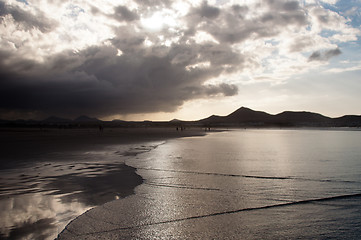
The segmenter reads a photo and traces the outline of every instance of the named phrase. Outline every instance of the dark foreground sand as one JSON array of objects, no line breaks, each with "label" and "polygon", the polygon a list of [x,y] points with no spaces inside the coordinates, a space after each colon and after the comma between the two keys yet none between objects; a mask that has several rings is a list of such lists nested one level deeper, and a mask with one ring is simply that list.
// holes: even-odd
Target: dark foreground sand
[{"label": "dark foreground sand", "polygon": [[1,152],[0,169],[12,167],[19,161],[23,161],[25,156],[28,159],[36,158],[41,154],[57,152],[97,150],[109,145],[139,143],[153,141],[164,140],[174,138],[196,136],[202,136],[206,133],[200,128],[187,129],[183,131],[178,131],[174,128],[111,128],[100,131],[96,128],[82,129],[40,129],[12,128],[0,129],[0,148]]}]

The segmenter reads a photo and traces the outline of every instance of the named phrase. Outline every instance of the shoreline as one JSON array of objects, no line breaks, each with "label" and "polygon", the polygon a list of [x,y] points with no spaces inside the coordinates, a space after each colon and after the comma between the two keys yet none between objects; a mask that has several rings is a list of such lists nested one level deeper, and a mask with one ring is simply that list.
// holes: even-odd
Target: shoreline
[{"label": "shoreline", "polygon": [[[175,238],[186,238],[190,236],[202,236],[200,228],[206,232],[201,238],[209,239],[215,236],[238,236],[233,229],[243,224],[236,224],[244,218],[248,219],[248,211],[250,216],[257,215],[261,217],[254,220],[269,229],[274,223],[270,221],[263,221],[262,212],[274,212],[273,208],[291,208],[297,211],[297,215],[303,214],[303,208],[296,208],[300,206],[312,206],[312,201],[328,201],[329,199],[323,197],[322,190],[317,198],[309,198],[310,194],[303,194],[301,190],[308,191],[302,177],[291,179],[298,185],[301,195],[286,197],[276,188],[269,194],[274,194],[275,198],[263,200],[264,186],[279,185],[284,186],[289,184],[288,173],[273,175],[271,170],[250,178],[252,171],[247,171],[237,176],[230,167],[228,171],[222,171],[221,165],[215,165],[212,172],[203,167],[213,163],[208,159],[213,159],[217,162],[232,162],[231,157],[221,158],[216,154],[218,142],[225,137],[221,133],[221,138],[216,139],[212,137],[187,139],[191,142],[184,145],[184,141],[171,141],[162,149],[154,155],[141,157],[139,162],[135,162],[133,166],[140,170],[139,174],[145,179],[145,184],[140,185],[136,190],[136,194],[117,201],[112,201],[88,211],[78,217],[64,228],[59,234],[57,239],[76,239],[80,237],[85,237],[91,239],[105,238],[114,239],[124,239],[129,238],[144,239],[148,236],[171,236]],[[254,139],[243,135],[251,133],[254,138],[253,131],[241,131],[234,138],[237,147],[239,138]],[[239,183],[252,190],[254,186],[259,189],[259,194],[253,195],[239,187]],[[227,180],[230,187],[234,181],[234,196],[227,196],[232,191],[222,190]],[[330,200],[339,199],[349,195],[341,193],[330,197]],[[189,159],[187,153],[195,150],[204,151],[202,155],[195,153]],[[240,159],[247,159],[255,154],[254,148],[250,148],[249,154]],[[301,132],[297,133],[307,137],[303,139],[308,143],[309,131]],[[230,210],[227,204],[223,206],[225,199],[236,206]],[[335,134],[323,132],[320,139],[324,139],[323,134],[331,137]],[[286,134],[289,140],[295,139],[293,134]],[[190,160],[193,164],[185,165],[180,164]],[[238,203],[235,199],[244,198],[244,202]],[[221,153],[225,153],[228,148],[221,147]],[[236,222],[231,228],[227,229],[229,223]],[[289,222],[285,221],[284,226],[287,231]],[[330,183],[321,178],[320,183]],[[265,232],[260,230],[255,227],[255,232]],[[258,159],[263,159],[264,155],[261,153]],[[303,148],[300,148],[297,152],[303,153]],[[269,138],[262,143],[273,141]],[[283,162],[288,155],[278,161]],[[269,144],[269,149],[273,149],[273,145]],[[275,214],[269,214],[272,220]],[[272,232],[279,237],[276,230]],[[282,131],[274,131],[277,135]],[[236,176],[243,180],[237,181]],[[309,212],[314,214],[314,208]],[[303,219],[306,224],[308,218]],[[324,163],[321,157],[320,164]],[[283,204],[286,199],[289,203]],[[259,140],[254,142],[259,145]],[[266,148],[265,153],[270,153]],[[212,230],[214,225],[217,230]],[[211,151],[209,146],[213,146]],[[325,209],[325,213],[329,211]]]}]

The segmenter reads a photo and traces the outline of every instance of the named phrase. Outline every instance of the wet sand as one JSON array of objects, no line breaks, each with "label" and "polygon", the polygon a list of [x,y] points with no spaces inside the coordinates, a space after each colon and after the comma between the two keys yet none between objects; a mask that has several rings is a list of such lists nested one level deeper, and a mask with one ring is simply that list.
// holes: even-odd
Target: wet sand
[{"label": "wet sand", "polygon": [[187,129],[183,131],[178,131],[174,128],[111,128],[100,131],[96,128],[82,129],[27,129],[23,128],[15,129],[10,128],[6,129],[0,129],[0,148],[1,152],[0,169],[11,168],[24,161],[24,157],[28,160],[36,160],[39,155],[54,152],[87,151],[88,150],[99,150],[110,145],[140,143],[154,141],[159,141],[174,138],[196,136],[201,136],[205,135],[205,131],[199,128]]},{"label": "wet sand", "polygon": [[[94,129],[13,129],[0,129],[0,201],[2,211],[0,223],[0,239],[24,238],[53,239],[60,232],[69,221],[91,207],[98,206],[118,198],[122,198],[132,195],[136,187],[143,183],[143,178],[136,173],[136,169],[126,165],[121,160],[121,156],[131,158],[142,152],[150,150],[157,146],[149,143],[175,138],[206,135],[201,129],[189,129],[182,131],[177,131],[173,128],[114,128],[101,131]],[[128,149],[129,144],[136,146],[143,146],[141,149],[137,147]]]}]

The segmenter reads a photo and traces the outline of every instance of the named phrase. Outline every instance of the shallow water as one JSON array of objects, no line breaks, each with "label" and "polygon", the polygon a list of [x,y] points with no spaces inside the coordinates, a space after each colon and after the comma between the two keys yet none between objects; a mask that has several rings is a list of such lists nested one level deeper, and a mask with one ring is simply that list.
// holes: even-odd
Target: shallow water
[{"label": "shallow water", "polygon": [[298,200],[313,197],[322,197],[358,193],[361,181],[361,132],[357,131],[294,130],[246,130],[216,133],[203,137],[197,137],[171,140],[153,151],[144,154],[135,159],[130,159],[126,163],[139,169],[139,173],[147,178],[149,184],[153,181],[149,177],[171,174],[171,178],[162,178],[154,183],[165,185],[175,183],[191,187],[199,187],[220,189],[238,194],[245,191],[252,192],[257,195],[267,193],[268,197],[274,196],[279,200]]},{"label": "shallow water", "polygon": [[142,154],[125,162],[137,168],[140,175],[147,180],[137,188],[135,196],[122,200],[123,205],[131,204],[136,211],[128,214],[141,215],[140,219],[136,216],[128,216],[127,221],[114,220],[120,226],[127,229],[121,231],[113,226],[105,232],[100,231],[95,237],[115,233],[122,237],[145,238],[152,236],[158,239],[163,237],[178,238],[220,239],[225,238],[243,239],[318,238],[357,239],[361,234],[361,131],[291,130],[238,130],[211,134],[205,137],[197,137],[171,140],[150,152]]}]

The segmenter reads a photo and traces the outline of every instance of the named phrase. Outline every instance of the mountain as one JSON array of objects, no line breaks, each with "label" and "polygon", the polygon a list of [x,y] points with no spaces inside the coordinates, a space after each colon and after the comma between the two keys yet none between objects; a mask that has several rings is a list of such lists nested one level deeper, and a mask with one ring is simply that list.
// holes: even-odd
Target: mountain
[{"label": "mountain", "polygon": [[268,122],[271,120],[272,116],[272,115],[269,114],[261,111],[255,111],[251,109],[244,107],[242,107],[225,117],[226,121],[233,122],[249,123],[264,122]]},{"label": "mountain", "polygon": [[79,118],[74,119],[74,122],[99,122],[102,121],[96,118],[93,118],[83,115],[81,116],[77,117]]},{"label": "mountain", "polygon": [[286,124],[293,125],[306,125],[325,124],[331,124],[333,120],[329,117],[324,116],[320,114],[311,112],[304,112],[306,111],[298,112],[286,111],[276,115],[272,118],[274,123],[283,124],[288,125]]},{"label": "mountain", "polygon": [[197,122],[206,124],[209,123],[219,123],[224,122],[224,117],[223,117],[216,115],[211,115],[210,117],[203,119],[202,119]]},{"label": "mountain", "polygon": [[275,127],[361,127],[361,116],[350,115],[337,118],[332,118],[316,113],[303,111],[299,112],[291,111],[287,111],[274,115],[265,112],[253,110],[245,107],[241,107],[232,113],[226,116],[219,116],[213,115],[207,118],[199,120],[198,123],[209,126],[209,125],[214,126],[252,126]]},{"label": "mountain", "polygon": [[177,119],[173,119],[168,122],[175,123],[179,123],[183,121],[178,119]]},{"label": "mountain", "polygon": [[271,121],[272,117],[272,115],[264,112],[259,111],[255,111],[251,109],[245,107],[241,107],[227,116],[221,116],[213,115],[207,118],[200,120],[199,121],[199,122],[204,124],[231,125],[238,124],[243,125],[248,124],[253,125],[257,125],[267,123]]},{"label": "mountain", "polygon": [[62,118],[54,116],[51,116],[47,118],[42,121],[42,122],[49,123],[67,123],[72,122],[72,120],[64,118]]},{"label": "mountain", "polygon": [[337,118],[334,118],[333,121],[337,127],[360,127],[361,125],[361,115],[345,115],[345,116]]},{"label": "mountain", "polygon": [[126,122],[126,121],[118,119],[113,119],[112,122]]},{"label": "mountain", "polygon": [[244,107],[242,107],[237,110],[226,116],[221,116],[213,115],[205,119],[200,120],[199,122],[206,124],[242,124],[240,125],[247,124],[256,125],[270,122],[273,116],[269,114],[261,111],[255,111],[251,109]]},{"label": "mountain", "polygon": [[64,118],[62,118],[54,116],[49,117],[43,120],[42,122],[47,123],[64,123],[81,122],[99,122],[100,120],[96,118],[93,118],[83,115],[73,120]]}]

